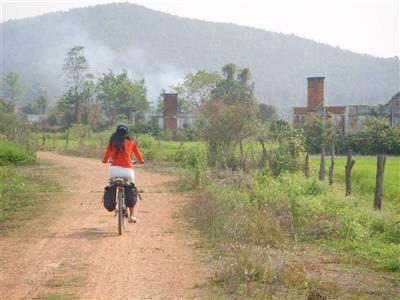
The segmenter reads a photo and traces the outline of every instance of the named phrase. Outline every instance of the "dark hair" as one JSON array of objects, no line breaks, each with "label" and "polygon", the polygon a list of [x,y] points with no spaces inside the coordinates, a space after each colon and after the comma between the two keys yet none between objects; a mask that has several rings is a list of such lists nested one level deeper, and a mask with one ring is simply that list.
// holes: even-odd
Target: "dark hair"
[{"label": "dark hair", "polygon": [[125,149],[125,145],[124,143],[125,139],[131,140],[130,136],[125,132],[120,131],[116,131],[116,132],[112,134],[109,141],[109,145],[110,147],[115,146],[116,148],[116,154],[118,154],[121,149]]}]

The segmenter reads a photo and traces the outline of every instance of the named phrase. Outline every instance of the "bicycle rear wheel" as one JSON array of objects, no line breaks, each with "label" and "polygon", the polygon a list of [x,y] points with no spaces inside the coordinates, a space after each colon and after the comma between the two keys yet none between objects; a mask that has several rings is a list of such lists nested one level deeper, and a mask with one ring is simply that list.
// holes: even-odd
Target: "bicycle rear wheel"
[{"label": "bicycle rear wheel", "polygon": [[124,220],[123,209],[123,198],[122,200],[123,195],[123,191],[118,189],[117,199],[118,211],[118,235],[122,235],[123,224]]}]

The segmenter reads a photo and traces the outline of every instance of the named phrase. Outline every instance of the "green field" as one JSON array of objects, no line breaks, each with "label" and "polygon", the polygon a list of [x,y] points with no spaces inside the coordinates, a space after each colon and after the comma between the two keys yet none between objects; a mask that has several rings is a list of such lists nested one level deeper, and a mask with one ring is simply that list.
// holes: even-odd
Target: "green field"
[{"label": "green field", "polygon": [[[38,147],[46,149],[66,150],[79,149],[83,147],[90,148],[96,151],[90,156],[100,156],[107,144],[110,132],[104,132],[102,133],[93,133],[81,141],[78,137],[71,136],[67,144],[65,133],[48,133],[44,134],[40,133],[34,136],[34,142]],[[149,136],[143,135],[139,135],[135,137],[146,159],[146,160],[167,161],[175,161],[177,150],[183,147],[187,150],[199,146],[203,142],[184,142],[157,140]],[[356,162],[352,172],[352,186],[353,192],[363,195],[373,195],[375,190],[376,170],[376,157],[372,156],[353,156]],[[396,203],[400,203],[400,157],[396,157],[388,156],[386,160],[384,187],[384,196],[385,200]],[[344,190],[345,171],[346,157],[337,155],[335,169],[335,180],[343,184]],[[260,158],[261,149],[258,143],[244,146],[245,151],[254,151],[256,160]],[[317,177],[319,166],[319,156],[312,156],[311,161],[313,173],[313,177]],[[327,173],[330,164],[330,160],[327,156],[326,168]]]},{"label": "green field", "polygon": [[[363,195],[374,194],[375,190],[376,176],[376,156],[354,156],[353,158],[356,162],[352,170],[352,191]],[[400,157],[387,156],[386,161],[384,180],[384,199],[393,203],[400,203]],[[345,168],[347,158],[343,156],[337,156],[336,161],[334,175],[336,179],[343,183],[343,190],[344,192]],[[317,176],[319,168],[319,157],[313,155],[312,160],[312,165],[314,172],[314,176]],[[327,172],[330,164],[330,158],[326,162],[326,170]]]}]

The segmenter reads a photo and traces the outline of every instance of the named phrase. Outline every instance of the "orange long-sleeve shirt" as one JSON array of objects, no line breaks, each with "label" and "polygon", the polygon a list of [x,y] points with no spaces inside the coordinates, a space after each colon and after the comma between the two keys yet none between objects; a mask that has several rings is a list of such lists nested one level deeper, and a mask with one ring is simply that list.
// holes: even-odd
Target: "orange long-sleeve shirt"
[{"label": "orange long-sleeve shirt", "polygon": [[112,166],[117,166],[129,168],[133,168],[133,164],[131,162],[131,157],[132,153],[134,154],[136,158],[139,163],[143,163],[144,161],[142,155],[139,150],[135,143],[131,140],[125,139],[124,143],[125,145],[124,149],[121,148],[118,154],[116,152],[116,148],[113,144],[112,146],[108,145],[106,151],[104,155],[103,161],[104,163],[108,162],[108,161],[111,156],[112,162]]}]

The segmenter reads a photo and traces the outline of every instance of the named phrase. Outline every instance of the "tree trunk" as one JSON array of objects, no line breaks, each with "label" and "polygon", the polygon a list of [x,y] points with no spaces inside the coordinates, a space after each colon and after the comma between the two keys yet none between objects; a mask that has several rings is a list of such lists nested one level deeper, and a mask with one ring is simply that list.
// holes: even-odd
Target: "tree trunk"
[{"label": "tree trunk", "polygon": [[331,164],[329,170],[329,185],[332,185],[333,183],[334,170],[335,160],[335,154],[334,143],[332,140],[331,149]]},{"label": "tree trunk", "polygon": [[242,140],[239,141],[240,151],[240,169],[244,169],[243,162],[244,157],[243,146]]},{"label": "tree trunk", "polygon": [[75,117],[74,115],[75,123],[78,124],[79,122],[79,101],[78,96],[77,87],[75,87],[74,100],[75,100],[74,103],[74,111]]},{"label": "tree trunk", "polygon": [[374,209],[381,209],[381,205],[383,192],[384,178],[384,173],[386,158],[384,155],[378,155],[377,158],[377,164],[376,183],[375,196],[374,205]]},{"label": "tree trunk", "polygon": [[267,152],[263,138],[260,137],[258,140],[260,143],[262,147],[262,156],[261,165],[264,166],[266,161],[267,161]]},{"label": "tree trunk", "polygon": [[309,178],[310,175],[309,170],[309,153],[307,152],[306,154],[304,166],[304,173],[306,178]]},{"label": "tree trunk", "polygon": [[56,134],[54,131],[53,136],[53,148],[57,147],[56,146]]},{"label": "tree trunk", "polygon": [[323,181],[325,178],[325,146],[323,143],[321,146],[321,154],[320,165],[319,176],[319,180]]},{"label": "tree trunk", "polygon": [[349,150],[348,152],[347,159],[347,163],[345,167],[346,188],[346,194],[344,195],[348,196],[351,195],[351,171],[355,163],[355,160],[352,159],[352,150]]}]

